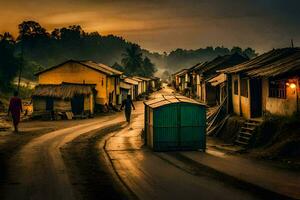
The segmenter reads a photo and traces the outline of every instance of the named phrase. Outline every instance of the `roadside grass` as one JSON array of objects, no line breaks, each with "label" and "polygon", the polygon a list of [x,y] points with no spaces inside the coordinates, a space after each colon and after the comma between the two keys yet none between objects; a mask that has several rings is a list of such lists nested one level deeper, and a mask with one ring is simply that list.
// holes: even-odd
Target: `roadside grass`
[{"label": "roadside grass", "polygon": [[269,159],[274,160],[281,160],[287,162],[291,162],[298,165],[300,169],[300,114],[295,114],[289,117],[273,116],[269,116],[265,117],[264,121],[257,131],[256,136],[251,145],[251,149],[255,150],[254,152],[257,157]]}]

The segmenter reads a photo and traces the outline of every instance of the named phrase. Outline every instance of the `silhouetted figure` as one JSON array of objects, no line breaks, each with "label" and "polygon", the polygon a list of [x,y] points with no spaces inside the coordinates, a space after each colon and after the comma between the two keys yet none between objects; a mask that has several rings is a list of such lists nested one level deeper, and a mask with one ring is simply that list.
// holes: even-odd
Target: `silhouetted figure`
[{"label": "silhouetted figure", "polygon": [[135,111],[135,107],[132,101],[131,96],[132,95],[127,95],[127,99],[125,99],[122,103],[121,110],[122,110],[124,106],[125,108],[125,114],[126,120],[129,124],[130,123],[131,111],[131,106]]},{"label": "silhouetted figure", "polygon": [[11,113],[13,121],[14,128],[15,132],[18,132],[18,125],[20,121],[20,116],[22,111],[22,104],[21,100],[18,96],[18,92],[16,91],[15,90],[14,95],[10,100],[9,108],[8,112],[8,116],[10,112]]}]

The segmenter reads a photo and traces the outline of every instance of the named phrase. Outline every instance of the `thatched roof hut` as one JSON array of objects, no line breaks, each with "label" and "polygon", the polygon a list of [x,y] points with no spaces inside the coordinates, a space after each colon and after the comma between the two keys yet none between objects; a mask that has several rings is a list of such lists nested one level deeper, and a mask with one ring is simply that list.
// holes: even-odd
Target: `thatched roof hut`
[{"label": "thatched roof hut", "polygon": [[86,96],[87,96],[94,93],[95,84],[79,84],[67,83],[63,83],[61,84],[52,84],[38,85],[36,86],[32,96],[35,97],[47,97],[65,99],[71,99],[75,96],[81,95]]}]

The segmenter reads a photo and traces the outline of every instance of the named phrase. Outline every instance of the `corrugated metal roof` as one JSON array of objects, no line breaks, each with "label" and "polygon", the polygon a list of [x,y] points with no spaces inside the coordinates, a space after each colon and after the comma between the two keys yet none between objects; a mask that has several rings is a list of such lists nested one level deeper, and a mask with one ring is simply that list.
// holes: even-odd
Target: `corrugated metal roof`
[{"label": "corrugated metal roof", "polygon": [[217,75],[209,80],[208,79],[209,84],[210,82],[212,86],[216,86],[220,84],[225,82],[227,79],[226,75],[223,73],[218,75]]},{"label": "corrugated metal roof", "polygon": [[228,74],[235,73],[243,73],[248,76],[255,78],[262,77],[273,77],[281,75],[288,73],[291,73],[300,71],[300,48],[284,48],[282,49],[275,49],[259,56],[249,61],[220,71]]},{"label": "corrugated metal roof", "polygon": [[123,81],[130,84],[134,85],[138,85],[138,81],[135,80],[127,77],[126,79],[125,77]]},{"label": "corrugated metal roof", "polygon": [[106,72],[107,73],[111,75],[120,75],[124,73],[113,68],[108,66],[101,63],[97,63],[92,61],[80,61],[80,63],[87,65],[97,70]]},{"label": "corrugated metal roof", "polygon": [[127,89],[131,89],[131,84],[129,84],[125,82],[121,81],[120,84],[120,88]]},{"label": "corrugated metal roof", "polygon": [[139,76],[134,76],[134,78],[136,78],[146,81],[150,81],[152,79],[148,78]]},{"label": "corrugated metal roof", "polygon": [[144,102],[144,104],[152,108],[157,108],[166,105],[176,103],[183,103],[181,102],[195,104],[205,106],[207,105],[198,102],[194,100],[184,96],[178,95],[162,95],[162,97],[151,100]]},{"label": "corrugated metal roof", "polygon": [[119,75],[123,74],[123,72],[119,71],[101,63],[97,63],[92,61],[83,61],[69,60],[60,64],[49,68],[41,71],[35,74],[35,75],[39,75],[43,73],[62,66],[67,63],[75,63],[80,64],[84,66],[92,69],[98,71],[102,72],[108,75]]},{"label": "corrugated metal roof", "polygon": [[208,75],[209,74],[214,74],[218,71],[217,70],[225,69],[233,66],[244,62],[250,60],[244,56],[239,54],[240,53],[233,53],[235,54],[220,56],[216,57],[216,58],[209,62],[207,62],[197,67],[195,70],[199,71],[200,73]]}]

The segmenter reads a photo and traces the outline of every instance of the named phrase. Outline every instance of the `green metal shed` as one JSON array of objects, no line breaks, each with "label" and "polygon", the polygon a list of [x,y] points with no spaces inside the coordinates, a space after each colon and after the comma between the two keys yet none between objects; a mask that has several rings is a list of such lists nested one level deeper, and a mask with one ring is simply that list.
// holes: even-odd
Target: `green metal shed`
[{"label": "green metal shed", "polygon": [[196,150],[200,149],[205,151],[206,145],[206,105],[200,103],[192,99],[182,96],[175,95],[169,96],[163,96],[160,98],[144,102],[145,106],[145,143],[155,151],[182,150]]}]

